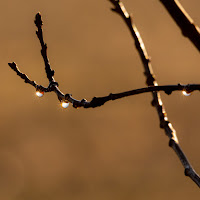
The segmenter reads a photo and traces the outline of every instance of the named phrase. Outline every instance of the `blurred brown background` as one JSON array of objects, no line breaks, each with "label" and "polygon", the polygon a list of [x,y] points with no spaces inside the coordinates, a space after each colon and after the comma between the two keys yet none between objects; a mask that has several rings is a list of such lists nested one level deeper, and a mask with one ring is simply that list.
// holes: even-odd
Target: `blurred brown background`
[{"label": "blurred brown background", "polygon": [[[18,0],[0,1],[0,7],[1,43],[0,47],[1,85],[0,142],[0,200],[88,200],[93,199],[97,200],[168,199],[199,199],[199,189],[190,179],[184,176],[184,170],[176,155],[168,146],[168,139],[160,128],[157,114],[154,108],[150,106],[151,94],[145,94],[107,103],[102,107],[94,109],[75,109],[71,106],[65,110],[61,108],[55,94],[45,94],[43,98],[36,98],[34,88],[25,83],[8,67],[7,63],[15,61],[23,72],[38,83],[47,86],[48,82],[44,70],[44,66],[40,51],[39,42],[35,34],[36,28],[33,21],[36,13],[40,10],[44,23],[44,38],[48,45],[48,54],[52,68],[56,71],[55,78],[60,83],[60,89],[65,93],[72,93],[74,98],[80,99],[85,98],[89,100],[95,96],[103,96],[113,92],[119,92],[144,87],[145,78],[143,74],[143,67],[131,37],[122,19],[116,14],[110,11],[111,3],[106,0],[94,1],[90,0],[78,1]],[[153,68],[159,84],[200,83],[199,53],[189,41],[182,36],[179,29],[158,0],[123,0],[124,4],[129,12],[133,14],[134,20],[142,36],[149,54],[152,59]],[[189,97],[183,97],[179,91],[168,96],[162,92],[162,97],[169,118],[177,132],[180,143],[183,149],[196,171],[200,174],[200,133],[199,121],[200,115],[200,92],[195,92]],[[200,25],[199,0],[180,0],[182,4],[197,24]]]}]

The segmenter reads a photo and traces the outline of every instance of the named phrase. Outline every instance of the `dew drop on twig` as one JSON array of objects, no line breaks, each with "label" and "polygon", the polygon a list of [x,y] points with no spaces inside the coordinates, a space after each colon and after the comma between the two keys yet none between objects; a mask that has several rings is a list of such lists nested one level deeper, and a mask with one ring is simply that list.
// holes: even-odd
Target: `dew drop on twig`
[{"label": "dew drop on twig", "polygon": [[63,102],[62,100],[61,105],[63,108],[67,108],[69,105],[69,103],[64,101]]},{"label": "dew drop on twig", "polygon": [[184,96],[190,96],[191,94],[191,92],[186,92],[188,91],[183,90],[182,93]]},{"label": "dew drop on twig", "polygon": [[36,91],[36,96],[41,97],[44,95],[44,92]]}]

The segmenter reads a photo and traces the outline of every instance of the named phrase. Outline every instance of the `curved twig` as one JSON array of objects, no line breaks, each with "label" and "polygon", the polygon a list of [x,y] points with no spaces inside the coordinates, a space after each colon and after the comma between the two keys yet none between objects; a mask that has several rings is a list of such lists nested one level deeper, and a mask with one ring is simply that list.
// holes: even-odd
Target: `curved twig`
[{"label": "curved twig", "polygon": [[[70,94],[63,95],[65,94],[61,93],[63,97],[67,100],[72,103],[75,108],[81,107],[88,108],[94,108],[99,107],[105,104],[106,102],[115,100],[126,97],[149,92],[154,92],[163,91],[167,94],[170,95],[172,92],[177,91],[184,91],[186,95],[188,95],[194,91],[200,91],[200,84],[190,84],[184,85],[178,84],[176,85],[169,85],[155,86],[151,86],[143,88],[136,89],[119,93],[114,93],[116,94],[111,93],[107,96],[101,97],[95,97],[90,101],[85,100],[87,99],[78,100],[74,99]],[[25,82],[31,85],[42,92],[49,92],[54,91],[37,84],[35,81],[31,81],[26,74],[21,73],[15,63],[13,62],[14,63],[9,63],[9,66],[16,72],[18,76],[19,76],[26,81]]]},{"label": "curved twig", "polygon": [[[169,138],[170,139],[169,144],[173,149],[176,153],[185,169],[185,175],[188,176],[200,187],[200,179],[199,175],[195,172],[188,160],[184,154],[178,143],[178,138],[177,140],[176,132],[172,125],[168,120],[168,118],[163,104],[159,93],[157,92],[152,92],[153,98],[152,104],[156,109],[159,117],[160,123],[160,127],[164,129],[166,134]],[[141,37],[138,31],[129,14],[126,10],[123,4],[118,0],[109,0],[114,6],[115,7],[111,9],[118,13],[124,20],[130,31],[135,42],[135,45],[138,51],[144,66],[145,71],[144,73],[146,77],[147,81],[146,82],[148,86],[157,86],[158,84],[155,79],[155,78],[150,61],[150,59],[148,55],[145,47]]]},{"label": "curved twig", "polygon": [[92,107],[94,108],[102,105],[109,100],[113,100],[129,96],[146,92],[152,92],[153,98],[152,104],[157,110],[160,121],[160,127],[164,129],[166,134],[170,139],[169,145],[172,147],[177,154],[185,169],[185,175],[189,176],[200,188],[200,179],[197,173],[193,169],[180,147],[178,141],[175,130],[172,125],[168,120],[163,104],[161,100],[160,95],[157,91],[165,91],[165,93],[170,94],[174,91],[179,90],[185,90],[185,92],[189,93],[195,90],[199,90],[200,85],[196,84],[186,85],[179,85],[158,86],[154,76],[149,57],[145,48],[144,44],[136,27],[132,22],[132,20],[130,16],[123,5],[119,0],[109,0],[115,6],[112,10],[120,14],[126,23],[135,41],[135,44],[143,63],[145,71],[144,73],[146,77],[146,82],[149,87],[138,89],[120,93],[115,94],[111,94],[107,96],[103,97],[95,97],[89,102],[83,98],[81,101],[75,99],[69,94],[64,94],[59,90],[58,85],[54,78],[54,71],[51,69],[48,57],[47,56],[47,46],[44,42],[43,37],[42,26],[43,24],[40,13],[37,14],[35,18],[35,24],[38,29],[36,33],[41,45],[41,54],[43,58],[45,65],[45,70],[49,81],[49,85],[47,88],[43,86],[39,85],[34,81],[31,81],[26,74],[22,74],[15,63],[9,63],[9,66],[16,72],[18,76],[25,80],[25,82],[31,85],[41,92],[55,92],[60,102],[71,102],[75,108],[82,107],[87,108]]}]

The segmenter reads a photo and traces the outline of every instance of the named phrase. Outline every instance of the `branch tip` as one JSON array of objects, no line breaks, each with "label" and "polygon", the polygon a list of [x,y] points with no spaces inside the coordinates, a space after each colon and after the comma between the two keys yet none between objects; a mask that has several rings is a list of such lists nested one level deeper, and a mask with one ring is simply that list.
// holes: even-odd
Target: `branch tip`
[{"label": "branch tip", "polygon": [[12,69],[15,71],[18,69],[15,62],[11,62],[13,63],[8,63],[8,64],[11,68]]},{"label": "branch tip", "polygon": [[35,24],[38,28],[42,26],[43,24],[40,12],[38,12],[35,17],[35,21],[34,22]]}]

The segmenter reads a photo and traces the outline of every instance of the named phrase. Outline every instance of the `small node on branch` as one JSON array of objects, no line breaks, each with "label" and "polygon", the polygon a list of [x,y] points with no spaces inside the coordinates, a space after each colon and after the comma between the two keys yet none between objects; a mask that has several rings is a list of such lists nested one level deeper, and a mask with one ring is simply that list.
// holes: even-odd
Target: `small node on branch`
[{"label": "small node on branch", "polygon": [[154,108],[156,105],[156,100],[154,98],[151,102],[151,104]]},{"label": "small node on branch", "polygon": [[[47,44],[46,43],[42,46],[41,53],[43,55],[47,55]],[[41,38],[41,36],[37,30],[36,32],[39,39]]]},{"label": "small node on branch", "polygon": [[26,74],[22,74],[21,77],[23,80],[24,78],[24,82],[27,83],[29,82],[28,77]]},{"label": "small node on branch", "polygon": [[127,17],[127,20],[130,25],[132,25],[132,20],[131,16],[127,16],[129,15],[125,16]]},{"label": "small node on branch", "polygon": [[186,168],[184,172],[185,176],[190,176],[192,171],[191,168]]},{"label": "small node on branch", "polygon": [[71,94],[67,94],[69,93],[65,94],[65,99],[68,100],[71,96]]},{"label": "small node on branch", "polygon": [[74,101],[73,106],[74,108],[78,109],[80,106],[76,103]]},{"label": "small node on branch", "polygon": [[172,94],[172,90],[168,88],[163,91],[168,95]]},{"label": "small node on branch", "polygon": [[169,141],[169,146],[172,147],[175,143],[174,139],[171,138]]},{"label": "small node on branch", "polygon": [[[55,70],[51,70],[51,76],[53,77],[55,74]],[[58,85],[57,84],[57,86],[58,86]]]},{"label": "small node on branch", "polygon": [[83,104],[88,101],[84,98],[84,99],[81,100],[81,104]]},{"label": "small node on branch", "polygon": [[60,86],[59,85],[58,82],[50,82],[48,88],[49,91],[53,91],[55,88],[56,87]]},{"label": "small node on branch", "polygon": [[169,123],[170,122],[163,119],[160,123],[160,128],[165,128]]},{"label": "small node on branch", "polygon": [[102,106],[103,104],[109,100],[107,97],[94,97],[90,103],[90,107],[94,107],[93,108]]},{"label": "small node on branch", "polygon": [[41,17],[41,16],[40,12],[38,12],[35,17],[35,21],[34,22],[35,24],[38,28],[42,26],[43,24]]},{"label": "small node on branch", "polygon": [[144,72],[145,76],[147,77],[146,82],[147,85],[150,86],[154,85],[155,78],[153,74],[151,74]]},{"label": "small node on branch", "polygon": [[112,8],[110,9],[114,12],[117,12],[118,14],[118,10],[116,8]]},{"label": "small node on branch", "polygon": [[119,4],[119,0],[109,0],[110,2],[114,4],[115,7],[110,9],[113,10],[111,11],[118,13],[120,13],[120,11],[118,7],[117,6],[118,2]]},{"label": "small node on branch", "polygon": [[81,107],[85,107],[86,103],[88,103],[86,99],[82,99],[81,101],[74,101],[73,103],[73,107],[77,109]]}]

